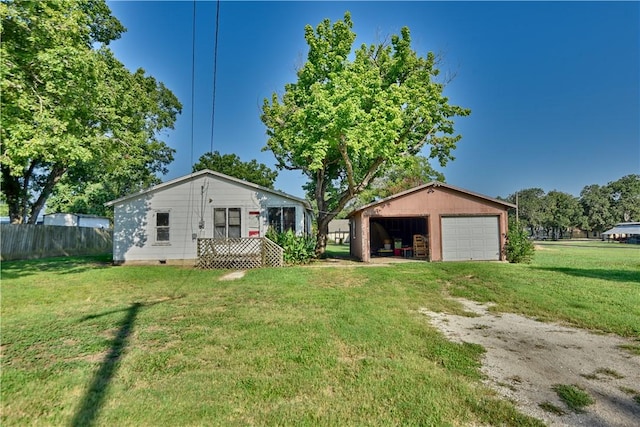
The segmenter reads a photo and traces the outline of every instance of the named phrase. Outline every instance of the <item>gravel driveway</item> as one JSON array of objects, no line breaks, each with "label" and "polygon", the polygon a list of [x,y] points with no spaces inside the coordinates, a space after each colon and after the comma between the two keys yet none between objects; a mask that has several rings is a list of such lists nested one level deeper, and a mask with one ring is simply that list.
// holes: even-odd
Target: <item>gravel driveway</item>
[{"label": "gravel driveway", "polygon": [[[472,316],[461,316],[420,310],[431,318],[431,323],[442,331],[451,341],[479,344],[486,349],[482,369],[487,377],[487,384],[515,403],[522,412],[542,420],[551,426],[640,426],[640,357],[621,347],[629,344],[637,347],[638,342],[613,335],[596,334],[583,330],[534,320],[510,313],[492,313],[488,311],[489,306],[462,299],[457,299]],[[552,387],[559,384],[577,386],[587,392],[596,401],[581,412],[571,411],[560,399]],[[548,410],[549,406],[560,410],[565,414],[556,414]]]}]

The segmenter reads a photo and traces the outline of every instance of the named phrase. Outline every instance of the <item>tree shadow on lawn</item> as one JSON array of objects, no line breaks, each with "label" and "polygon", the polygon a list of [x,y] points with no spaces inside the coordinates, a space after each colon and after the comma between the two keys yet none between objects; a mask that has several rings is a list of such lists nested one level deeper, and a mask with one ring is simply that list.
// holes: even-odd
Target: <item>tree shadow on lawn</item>
[{"label": "tree shadow on lawn", "polygon": [[126,312],[126,315],[120,323],[118,331],[111,344],[109,351],[106,355],[101,363],[100,367],[95,373],[92,381],[87,389],[80,405],[72,420],[70,425],[74,427],[94,425],[100,410],[104,404],[104,399],[109,386],[119,366],[119,363],[129,344],[129,338],[133,330],[137,316],[141,308],[148,307],[161,303],[185,297],[184,295],[174,297],[153,302],[143,303],[135,302],[126,308],[108,311],[93,315],[89,315],[80,319],[81,322],[120,312]]},{"label": "tree shadow on lawn", "polygon": [[78,257],[62,257],[33,260],[11,261],[2,261],[2,275],[3,279],[14,279],[39,273],[46,272],[56,274],[75,274],[100,268],[107,268],[113,266],[112,259],[112,255]]},{"label": "tree shadow on lawn", "polygon": [[610,281],[627,282],[640,283],[640,271],[622,270],[596,269],[571,268],[567,267],[533,267],[538,270],[556,272],[578,277],[583,277],[604,280]]}]

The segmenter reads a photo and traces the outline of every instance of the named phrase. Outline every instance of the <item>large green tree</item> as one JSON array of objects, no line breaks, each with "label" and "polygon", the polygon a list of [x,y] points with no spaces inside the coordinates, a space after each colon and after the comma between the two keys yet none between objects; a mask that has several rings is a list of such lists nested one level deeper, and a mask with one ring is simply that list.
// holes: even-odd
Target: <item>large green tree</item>
[{"label": "large green tree", "polygon": [[611,203],[612,199],[610,189],[606,186],[601,186],[596,184],[592,184],[584,187],[580,194],[580,202],[582,206],[584,214],[584,227],[587,231],[602,232],[611,226],[615,222]]},{"label": "large green tree", "polygon": [[215,171],[269,188],[273,189],[278,172],[273,170],[261,163],[259,163],[254,159],[248,162],[244,162],[235,154],[226,154],[222,155],[217,151],[204,153],[193,167],[193,172],[205,169],[209,169]]},{"label": "large green tree", "polygon": [[[173,150],[157,138],[159,131],[172,127],[181,109],[179,101],[166,87],[140,69],[132,73],[114,57],[107,45],[126,31],[103,0],[30,1],[13,0],[0,3],[2,42],[0,54],[1,123],[1,164],[2,190],[6,198],[12,222],[21,222],[28,217],[30,222],[34,222],[48,199],[62,181],[75,194],[94,182],[113,187],[105,193],[118,197],[124,189],[137,189],[156,180],[155,173],[166,171],[166,165],[173,160]],[[115,185],[109,179],[119,179],[121,186]]]},{"label": "large green tree", "polygon": [[261,118],[267,129],[268,140],[265,148],[273,152],[280,168],[301,171],[309,179],[306,189],[317,203],[317,254],[322,255],[326,247],[328,224],[353,198],[369,186],[373,179],[380,175],[392,165],[401,163],[406,157],[416,155],[426,146],[430,147],[429,158],[438,160],[443,167],[450,159],[460,137],[454,134],[453,117],[469,115],[469,110],[449,104],[448,98],[443,95],[444,83],[437,80],[436,56],[430,52],[422,58],[411,48],[410,30],[404,26],[399,35],[392,35],[390,44],[364,45],[352,52],[352,46],[355,40],[350,13],[346,12],[344,18],[332,24],[327,18],[314,29],[310,24],[305,27],[305,39],[309,47],[306,61],[297,74],[298,82],[287,84],[281,97],[276,93],[264,101]]},{"label": "large green tree", "polygon": [[579,202],[578,198],[566,193],[554,190],[546,194],[543,200],[543,225],[547,230],[551,231],[551,234],[554,239],[563,238],[569,227],[577,227],[582,225],[584,220],[582,207]]},{"label": "large green tree", "polygon": [[[403,164],[395,164],[379,176],[374,179],[368,188],[364,190],[346,205],[346,210],[349,211],[357,209],[376,200],[382,199],[409,189],[435,181],[445,182],[445,178],[443,174],[437,171],[432,167],[428,158],[420,155],[408,157]],[[343,214],[349,213],[343,211]]]},{"label": "large green tree", "polygon": [[518,205],[517,216],[516,221],[529,229],[530,236],[534,236],[539,232],[543,225],[543,204],[545,193],[543,189],[539,188],[527,188],[510,195],[506,199],[507,201]]},{"label": "large green tree", "polygon": [[610,182],[607,185],[610,193],[612,209],[612,213],[615,222],[619,222],[640,221],[640,175],[636,174],[631,174],[623,177],[616,181]]}]

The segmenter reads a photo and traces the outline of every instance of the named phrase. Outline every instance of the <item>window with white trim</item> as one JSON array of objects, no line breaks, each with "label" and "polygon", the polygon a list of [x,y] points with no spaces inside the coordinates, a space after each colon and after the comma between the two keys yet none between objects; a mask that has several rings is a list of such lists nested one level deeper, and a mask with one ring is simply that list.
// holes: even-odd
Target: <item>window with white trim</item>
[{"label": "window with white trim", "polygon": [[268,223],[271,228],[278,232],[284,232],[289,230],[296,231],[296,207],[273,207],[268,209]]},{"label": "window with white trim", "polygon": [[161,243],[168,244],[170,241],[170,214],[167,210],[163,212],[156,212],[155,237],[156,243]]},{"label": "window with white trim", "polygon": [[241,237],[241,208],[214,208],[214,238],[237,238]]}]

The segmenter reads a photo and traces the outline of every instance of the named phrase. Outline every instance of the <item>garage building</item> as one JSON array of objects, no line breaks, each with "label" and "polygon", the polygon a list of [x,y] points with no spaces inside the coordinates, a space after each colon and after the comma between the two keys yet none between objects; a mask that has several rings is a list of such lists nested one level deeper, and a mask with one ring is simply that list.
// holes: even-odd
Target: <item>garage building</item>
[{"label": "garage building", "polygon": [[508,226],[508,210],[517,208],[513,204],[439,182],[434,181],[397,194],[362,207],[349,215],[351,235],[351,255],[365,262],[369,262],[372,256],[400,256],[425,259],[431,261],[482,260],[505,260],[504,248]]}]

